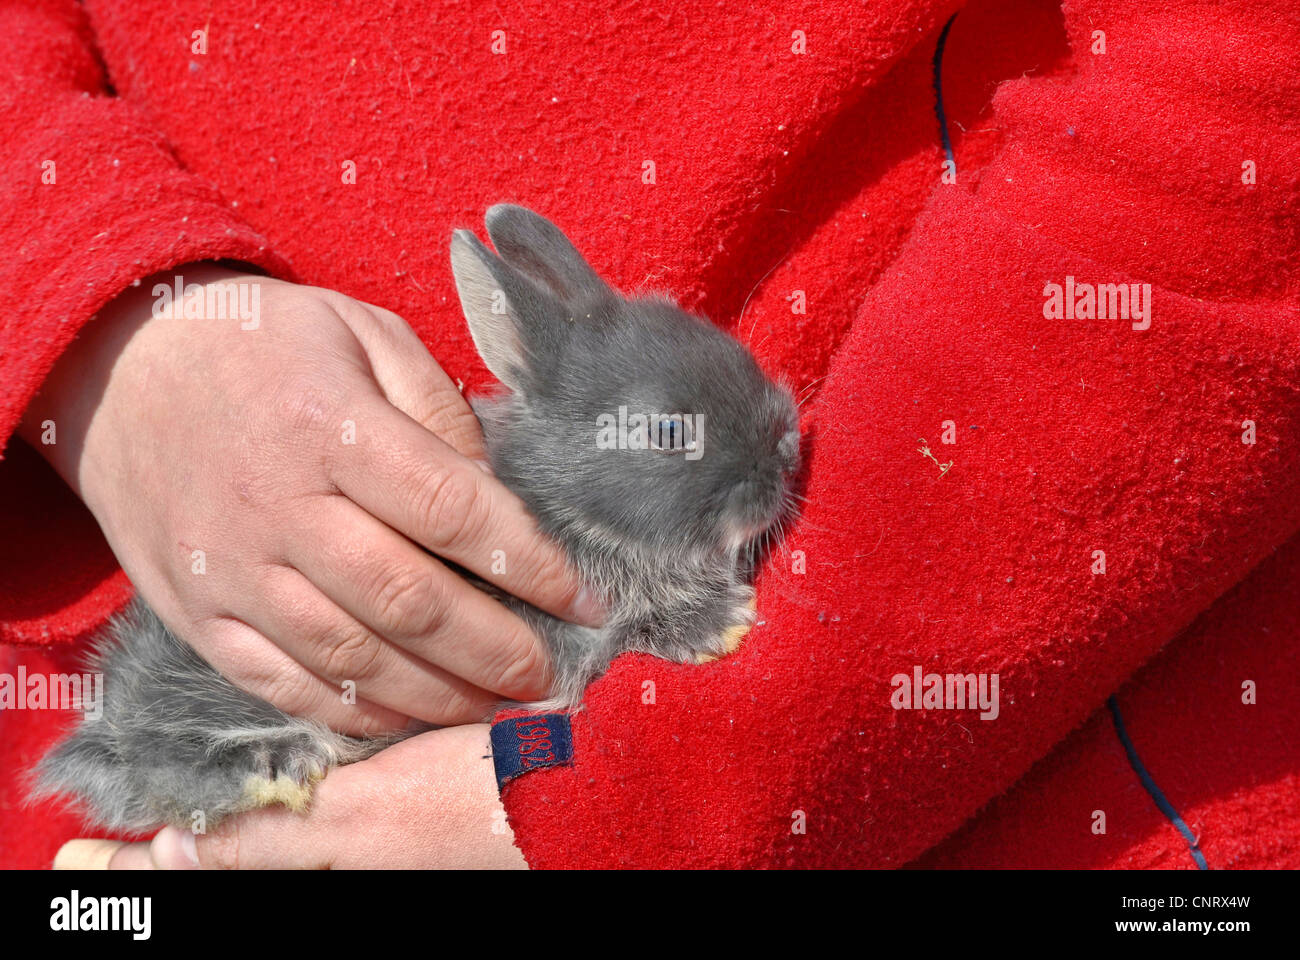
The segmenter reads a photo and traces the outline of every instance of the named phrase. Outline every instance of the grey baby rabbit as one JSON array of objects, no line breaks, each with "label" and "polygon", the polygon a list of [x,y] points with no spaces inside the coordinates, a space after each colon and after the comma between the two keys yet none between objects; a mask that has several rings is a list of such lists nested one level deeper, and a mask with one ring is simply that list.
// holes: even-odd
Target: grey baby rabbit
[{"label": "grey baby rabbit", "polygon": [[[638,651],[681,662],[702,662],[734,650],[753,618],[752,568],[756,552],[793,506],[791,481],[800,461],[797,410],[789,390],[770,382],[747,351],[727,334],[658,297],[627,299],[605,284],[552,223],[520,206],[496,205],[485,216],[495,255],[467,230],[455,232],[450,263],[476,349],[505,389],[474,402],[494,472],[528,507],[586,580],[607,600],[608,616],[600,629],[567,624],[481,583],[527,620],[548,645],[555,673],[550,699],[537,707],[553,709],[577,706],[588,684],[621,652]],[[35,796],[66,794],[80,801],[95,824],[112,829],[143,830],[164,823],[188,825],[199,811],[210,825],[235,812],[277,803],[302,811],[329,766],[360,760],[399,738],[358,740],[282,712],[227,682],[138,599],[95,644],[90,668],[105,675],[103,716],[82,718],[76,731],[38,764]]]}]

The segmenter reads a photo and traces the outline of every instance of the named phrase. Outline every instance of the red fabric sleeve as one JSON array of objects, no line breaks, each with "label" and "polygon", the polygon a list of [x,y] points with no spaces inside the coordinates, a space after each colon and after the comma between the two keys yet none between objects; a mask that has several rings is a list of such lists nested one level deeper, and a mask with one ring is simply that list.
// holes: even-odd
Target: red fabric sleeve
[{"label": "red fabric sleeve", "polygon": [[258,234],[240,222],[210,184],[186,172],[138,111],[108,94],[81,6],[70,1],[4,5],[0,10],[0,50],[6,81],[0,89],[0,169],[6,189],[0,196],[0,233],[7,256],[0,258],[0,289],[6,302],[0,321],[0,499],[0,643],[54,643],[86,634],[126,597],[127,585],[91,518],[43,461],[12,438],[25,408],[62,352],[96,311],[134,281],[160,270],[201,259],[236,258],[282,274],[289,270]]},{"label": "red fabric sleeve", "polygon": [[[1286,216],[1300,199],[1297,180],[1297,26],[1287,3],[1223,3],[1208,19],[1197,3],[1095,2],[1066,4],[1066,26],[1077,70],[1069,77],[1009,82],[994,103],[1008,142],[978,180],[939,191],[897,259],[872,291],[834,362],[817,413],[806,512],[788,545],[804,563],[783,556],[769,565],[760,583],[760,624],[739,653],[705,671],[627,656],[593,687],[574,721],[574,763],[515,779],[503,794],[519,844],[533,866],[899,866],[948,834],[1098,708],[1119,683],[1300,526],[1300,452],[1288,440],[1300,427],[1300,304],[1294,284],[1297,240]],[[923,672],[998,675],[1001,713],[987,722],[971,711],[893,709],[894,677]],[[1139,331],[1126,319],[1055,318],[1045,315],[1046,284],[1150,283],[1152,324]],[[1244,38],[1224,57],[1224,30]],[[1105,53],[1091,52],[1104,26]]]},{"label": "red fabric sleeve", "polygon": [[[1125,729],[1145,770],[1196,839],[1208,869],[1300,869],[1300,757],[1293,745],[1300,740],[1300,566],[1300,538],[1293,538],[1238,587],[1208,610],[1189,630],[1119,691],[1116,698]],[[953,836],[912,864],[915,868],[1196,869],[1189,842],[1143,788],[1119,739],[1110,709],[1102,708],[1018,783]]]}]

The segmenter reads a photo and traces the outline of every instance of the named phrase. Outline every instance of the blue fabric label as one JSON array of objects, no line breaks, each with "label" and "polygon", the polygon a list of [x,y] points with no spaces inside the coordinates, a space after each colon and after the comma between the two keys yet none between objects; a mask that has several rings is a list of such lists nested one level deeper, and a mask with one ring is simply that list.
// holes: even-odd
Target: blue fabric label
[{"label": "blue fabric label", "polygon": [[496,775],[499,789],[512,779],[533,770],[571,764],[573,756],[572,734],[569,717],[565,714],[551,713],[506,719],[495,723],[491,729],[491,742]]}]

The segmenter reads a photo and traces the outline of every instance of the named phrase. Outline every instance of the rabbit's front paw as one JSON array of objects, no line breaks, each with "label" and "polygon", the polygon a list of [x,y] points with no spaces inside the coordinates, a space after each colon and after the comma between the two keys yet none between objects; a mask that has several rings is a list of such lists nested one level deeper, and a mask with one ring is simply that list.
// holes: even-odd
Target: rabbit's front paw
[{"label": "rabbit's front paw", "polygon": [[248,810],[268,806],[281,805],[297,813],[304,813],[308,810],[315,784],[324,778],[333,760],[332,752],[326,742],[309,729],[270,737],[248,749],[252,769],[243,778],[241,809]]},{"label": "rabbit's front paw", "polygon": [[696,662],[700,664],[711,662],[736,651],[751,630],[756,619],[756,594],[752,588],[746,587],[743,592],[747,599],[743,606],[738,604],[734,610],[732,624],[724,628],[716,639],[713,650],[703,651],[696,654]]}]

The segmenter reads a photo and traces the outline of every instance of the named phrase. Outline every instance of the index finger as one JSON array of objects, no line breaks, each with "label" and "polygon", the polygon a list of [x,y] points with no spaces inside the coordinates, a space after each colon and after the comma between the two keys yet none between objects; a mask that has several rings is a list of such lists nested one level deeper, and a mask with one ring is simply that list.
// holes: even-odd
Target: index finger
[{"label": "index finger", "polygon": [[486,470],[466,458],[404,414],[377,398],[356,423],[355,443],[347,445],[331,466],[332,479],[341,492],[367,512],[438,556],[449,559],[510,594],[566,620],[589,625],[599,625],[603,614],[597,598],[582,584],[557,545],[543,536],[521,500]]}]

